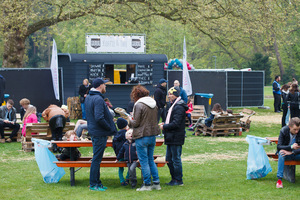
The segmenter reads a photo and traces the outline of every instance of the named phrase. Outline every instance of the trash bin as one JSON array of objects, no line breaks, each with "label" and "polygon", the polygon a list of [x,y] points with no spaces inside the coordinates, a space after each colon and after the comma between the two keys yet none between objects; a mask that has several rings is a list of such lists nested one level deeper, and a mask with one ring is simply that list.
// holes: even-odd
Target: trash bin
[{"label": "trash bin", "polygon": [[207,116],[210,116],[211,104],[211,98],[212,98],[214,94],[208,93],[195,93],[194,101],[194,105],[204,105]]}]

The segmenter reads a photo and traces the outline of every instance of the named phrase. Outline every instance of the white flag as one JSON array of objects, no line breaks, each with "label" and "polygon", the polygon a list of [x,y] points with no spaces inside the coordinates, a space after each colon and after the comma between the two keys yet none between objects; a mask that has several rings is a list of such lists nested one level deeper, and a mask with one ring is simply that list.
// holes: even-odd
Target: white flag
[{"label": "white flag", "polygon": [[59,83],[58,66],[57,49],[57,47],[54,39],[53,38],[53,43],[52,56],[50,68],[51,70],[53,85],[54,93],[57,100],[59,100]]},{"label": "white flag", "polygon": [[183,88],[186,92],[188,96],[192,94],[192,87],[189,74],[186,61],[187,54],[186,51],[186,45],[185,38],[184,36],[183,52],[183,76],[182,81],[183,79],[182,83],[183,82],[182,84]]}]

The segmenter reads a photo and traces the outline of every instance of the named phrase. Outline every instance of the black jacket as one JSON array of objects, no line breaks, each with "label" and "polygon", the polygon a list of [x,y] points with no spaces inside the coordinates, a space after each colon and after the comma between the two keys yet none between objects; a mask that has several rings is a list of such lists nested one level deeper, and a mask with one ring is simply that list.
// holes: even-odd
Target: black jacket
[{"label": "black jacket", "polygon": [[138,160],[137,152],[136,149],[136,145],[134,140],[132,140],[132,143],[130,143],[127,141],[123,144],[122,148],[121,148],[117,157],[117,160],[119,160],[123,158],[125,158],[123,159],[129,163],[133,163],[131,162]]},{"label": "black jacket", "polygon": [[93,137],[102,136],[109,136],[117,134],[117,130],[111,114],[109,111],[107,106],[103,99],[103,96],[99,91],[91,90],[85,100],[86,114],[89,134]]},{"label": "black jacket", "polygon": [[[281,150],[293,151],[295,155],[300,153],[300,149],[294,150],[291,149],[291,145],[289,145],[290,141],[290,131],[289,126],[285,126],[280,130],[280,134],[278,140],[277,148],[277,152],[279,152]],[[296,139],[296,143],[300,144],[300,130],[297,134]]]},{"label": "black jacket", "polygon": [[290,93],[288,93],[287,98],[287,102],[290,103],[290,107],[293,108],[297,108],[295,109],[299,108],[300,99],[300,95],[299,92],[294,92],[294,94]]},{"label": "black jacket", "polygon": [[84,95],[89,93],[89,90],[93,87],[90,85],[87,87],[86,87],[83,85],[82,84],[79,88],[79,95],[82,97],[84,97]]},{"label": "black jacket", "polygon": [[113,148],[116,155],[117,157],[119,153],[119,152],[123,145],[126,141],[126,136],[125,138],[126,130],[124,129],[120,130],[119,130],[117,134],[114,136],[113,141]]},{"label": "black jacket", "polygon": [[160,86],[162,85],[157,85],[156,89],[154,93],[154,98],[156,102],[157,107],[159,108],[163,108],[165,106],[166,102],[166,98],[167,92],[166,87]]},{"label": "black jacket", "polygon": [[185,127],[186,111],[188,110],[188,106],[186,104],[183,100],[180,100],[173,108],[170,118],[170,120],[169,124],[165,124],[163,125],[164,133],[165,144],[168,145],[182,145],[184,144],[185,136]]}]

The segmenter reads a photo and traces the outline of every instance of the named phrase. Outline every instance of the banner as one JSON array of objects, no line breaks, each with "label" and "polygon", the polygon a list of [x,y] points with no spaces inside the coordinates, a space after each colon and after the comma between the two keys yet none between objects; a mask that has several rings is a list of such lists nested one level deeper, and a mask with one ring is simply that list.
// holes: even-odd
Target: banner
[{"label": "banner", "polygon": [[59,82],[58,65],[57,48],[56,44],[54,39],[53,38],[53,43],[52,56],[51,63],[50,67],[52,76],[53,86],[55,97],[58,101],[59,99]]},{"label": "banner", "polygon": [[107,35],[87,35],[86,38],[86,53],[108,53],[106,52],[113,53],[145,53],[145,37],[141,35],[142,36],[129,36]]},{"label": "banner", "polygon": [[188,96],[191,95],[192,95],[192,87],[190,78],[187,66],[186,58],[187,56],[186,49],[186,45],[185,38],[184,36],[183,52],[183,71],[182,86],[183,88],[186,92]]}]

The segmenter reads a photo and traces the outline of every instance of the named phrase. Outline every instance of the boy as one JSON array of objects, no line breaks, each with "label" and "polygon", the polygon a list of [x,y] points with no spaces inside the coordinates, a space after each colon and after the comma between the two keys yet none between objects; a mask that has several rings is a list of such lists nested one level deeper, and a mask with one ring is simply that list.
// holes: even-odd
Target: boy
[{"label": "boy", "polygon": [[121,148],[117,157],[117,161],[124,159],[127,163],[128,170],[129,174],[130,181],[132,189],[133,189],[137,186],[136,168],[138,164],[138,157],[137,155],[135,142],[136,141],[132,140],[132,134],[133,130],[131,129],[129,129],[126,133],[126,137],[127,141],[123,144],[122,148]]},{"label": "boy", "polygon": [[[113,148],[116,155],[117,157],[119,153],[119,152],[123,145],[126,141],[126,137],[125,136],[126,132],[129,128],[128,126],[128,122],[123,118],[119,117],[117,121],[117,126],[119,130],[117,134],[114,136],[113,141]],[[128,181],[125,181],[123,174],[124,170],[124,168],[123,167],[119,167],[119,178],[122,186],[124,186],[128,185]],[[128,180],[129,176],[127,172],[127,175],[126,180]]]}]

